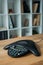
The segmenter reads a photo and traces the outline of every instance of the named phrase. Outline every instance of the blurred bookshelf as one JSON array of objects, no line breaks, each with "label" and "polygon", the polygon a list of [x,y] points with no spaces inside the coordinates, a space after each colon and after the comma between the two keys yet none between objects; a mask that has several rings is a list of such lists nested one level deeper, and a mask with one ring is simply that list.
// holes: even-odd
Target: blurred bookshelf
[{"label": "blurred bookshelf", "polygon": [[43,17],[42,19],[43,11],[43,5],[42,7],[43,0],[0,0],[0,40],[8,39],[13,38],[25,36],[30,36],[36,34],[41,34],[42,32],[42,27],[43,19],[42,21]]}]

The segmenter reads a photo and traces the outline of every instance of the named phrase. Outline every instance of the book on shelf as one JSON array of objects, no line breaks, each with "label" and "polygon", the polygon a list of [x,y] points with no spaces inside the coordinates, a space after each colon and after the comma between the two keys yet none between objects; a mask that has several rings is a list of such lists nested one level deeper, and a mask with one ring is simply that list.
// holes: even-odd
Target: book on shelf
[{"label": "book on shelf", "polygon": [[[14,23],[12,15],[9,15],[9,28],[14,28]],[[9,14],[12,14],[13,12],[13,10],[12,9],[8,9]]]},{"label": "book on shelf", "polygon": [[10,18],[12,23],[13,29],[15,27],[13,19],[11,15],[10,14]]},{"label": "book on shelf", "polygon": [[12,34],[11,33],[10,38],[15,38],[19,36],[16,34]]},{"label": "book on shelf", "polygon": [[29,25],[29,20],[28,19],[24,19],[24,23],[23,26],[25,27]]},{"label": "book on shelf", "polygon": [[37,25],[40,25],[40,15],[37,15]]},{"label": "book on shelf", "polygon": [[40,24],[40,15],[39,14],[35,15],[35,17],[33,19],[32,25],[35,26],[39,26]]},{"label": "book on shelf", "polygon": [[24,13],[23,2],[23,0],[21,2],[21,13]]},{"label": "book on shelf", "polygon": [[4,39],[8,39],[8,35],[6,30],[4,33]]},{"label": "book on shelf", "polygon": [[13,19],[11,15],[7,18],[9,18],[9,28],[11,29],[15,27]]},{"label": "book on shelf", "polygon": [[26,1],[27,0],[23,0],[23,7],[24,13],[30,13],[30,8]]},{"label": "book on shelf", "polygon": [[0,40],[8,39],[8,36],[7,31],[0,31]]},{"label": "book on shelf", "polygon": [[35,34],[38,34],[37,30],[33,29],[32,32],[33,36]]},{"label": "book on shelf", "polygon": [[18,34],[16,30],[11,30],[10,33],[10,38],[13,38],[18,37]]},{"label": "book on shelf", "polygon": [[0,40],[2,40],[2,33],[0,31]]},{"label": "book on shelf", "polygon": [[17,35],[13,35],[9,38],[14,38],[19,37]]},{"label": "book on shelf", "polygon": [[8,17],[9,21],[9,28],[12,29],[13,27],[10,17],[11,16]]},{"label": "book on shelf", "polygon": [[34,1],[33,4],[32,9],[33,13],[39,13],[40,11],[40,1]]},{"label": "book on shelf", "polygon": [[9,14],[14,12],[13,11],[12,9],[8,9],[8,12]]}]

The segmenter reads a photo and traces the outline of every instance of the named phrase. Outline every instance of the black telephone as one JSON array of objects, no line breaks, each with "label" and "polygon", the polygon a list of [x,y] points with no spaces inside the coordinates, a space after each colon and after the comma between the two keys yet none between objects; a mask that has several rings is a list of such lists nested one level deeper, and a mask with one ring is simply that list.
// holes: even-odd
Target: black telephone
[{"label": "black telephone", "polygon": [[34,42],[31,40],[19,40],[21,41],[17,41],[4,47],[5,50],[9,49],[8,50],[8,55],[12,57],[20,57],[26,55],[28,53],[32,52],[34,55],[39,56],[40,56],[40,54],[36,46],[35,47],[35,42]]}]

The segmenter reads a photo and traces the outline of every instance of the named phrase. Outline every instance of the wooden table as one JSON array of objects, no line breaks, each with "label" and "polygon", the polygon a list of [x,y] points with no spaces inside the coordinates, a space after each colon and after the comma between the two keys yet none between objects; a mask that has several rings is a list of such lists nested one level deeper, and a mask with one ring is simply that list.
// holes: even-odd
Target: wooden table
[{"label": "wooden table", "polygon": [[[0,65],[43,65],[43,34],[37,34],[39,35],[35,35],[27,37],[20,37],[7,40],[3,40],[1,41],[0,39]],[[33,54],[29,54],[23,57],[17,58],[10,58],[12,57],[8,56],[7,51],[3,49],[5,45],[6,46],[8,44],[9,44],[16,41],[20,40],[23,39],[32,40],[36,42],[36,43],[40,48],[41,52],[41,56],[39,57],[34,56]]]}]

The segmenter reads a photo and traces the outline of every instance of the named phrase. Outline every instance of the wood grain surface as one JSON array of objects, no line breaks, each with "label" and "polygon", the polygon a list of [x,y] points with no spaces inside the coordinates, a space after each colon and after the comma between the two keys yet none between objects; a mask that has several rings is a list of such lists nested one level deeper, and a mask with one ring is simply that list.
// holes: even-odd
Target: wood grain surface
[{"label": "wood grain surface", "polygon": [[[43,34],[39,34],[37,35],[36,35],[24,37],[13,38],[8,40],[0,40],[0,65],[43,65]],[[5,46],[12,43],[13,42],[15,42],[19,40],[25,40],[23,39],[32,40],[37,43],[35,44],[40,47],[37,47],[41,49],[39,49],[41,52],[41,56],[39,57],[37,57],[30,53],[31,54],[28,54],[25,56],[18,58],[10,58],[12,57],[8,56],[7,51],[3,49],[4,47]]]}]

